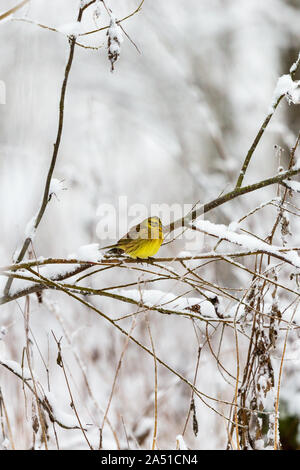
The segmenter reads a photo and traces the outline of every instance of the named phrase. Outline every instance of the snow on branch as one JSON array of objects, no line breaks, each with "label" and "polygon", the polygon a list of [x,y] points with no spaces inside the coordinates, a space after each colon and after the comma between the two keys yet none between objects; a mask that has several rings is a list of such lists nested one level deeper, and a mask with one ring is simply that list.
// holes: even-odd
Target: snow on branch
[{"label": "snow on branch", "polygon": [[285,96],[289,104],[292,103],[299,104],[299,91],[300,93],[299,87],[300,81],[294,81],[290,74],[286,74],[279,77],[276,85],[271,102],[271,106],[268,113],[272,114],[276,108],[276,104],[281,97]]},{"label": "snow on branch", "polygon": [[296,181],[288,180],[284,180],[283,182],[284,186],[285,186],[293,191],[298,192],[300,193],[300,182]]},{"label": "snow on branch", "polygon": [[292,247],[290,253],[282,253],[282,247],[269,244],[263,241],[249,235],[236,233],[228,229],[227,226],[220,224],[215,224],[207,220],[200,220],[194,224],[199,230],[207,234],[243,247],[247,249],[260,251],[270,255],[276,255],[276,257],[292,265],[297,269],[300,269],[300,258],[296,251],[294,251]]}]

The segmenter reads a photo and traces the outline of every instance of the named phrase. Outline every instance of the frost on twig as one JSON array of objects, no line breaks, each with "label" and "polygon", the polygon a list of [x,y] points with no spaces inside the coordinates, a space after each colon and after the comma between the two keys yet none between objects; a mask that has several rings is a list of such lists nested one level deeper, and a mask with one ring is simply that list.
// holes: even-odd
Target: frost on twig
[{"label": "frost on twig", "polygon": [[[253,311],[247,310],[247,317],[252,316],[252,321],[248,322],[250,328],[252,323],[252,329],[248,358],[245,366],[242,383],[239,389],[239,400],[240,408],[238,412],[238,416],[241,423],[248,425],[248,430],[242,429],[239,430],[240,445],[244,448],[251,449],[261,449],[266,448],[264,444],[264,438],[266,438],[267,448],[273,448],[275,442],[274,423],[274,413],[268,413],[262,418],[259,413],[271,406],[270,410],[275,408],[275,383],[273,363],[271,359],[272,354],[276,348],[282,314],[279,305],[277,287],[274,288],[272,292],[269,292],[264,283],[258,279],[253,285],[247,297],[247,301],[254,309]],[[277,273],[274,267],[269,275],[277,282]],[[265,308],[266,316],[252,313]],[[266,436],[265,425],[268,424],[268,431]],[[248,359],[252,356],[252,360]]]},{"label": "frost on twig", "polygon": [[110,25],[107,32],[108,40],[108,58],[111,64],[111,72],[115,71],[114,70],[114,64],[118,59],[120,55],[120,48],[122,41],[123,43],[123,38],[121,29],[116,22],[116,20],[113,14],[114,13],[110,13]]},{"label": "frost on twig", "polygon": [[12,8],[8,10],[1,14],[0,12],[0,20],[2,20],[8,16],[11,15],[24,6],[26,6],[24,5],[30,1],[28,0],[24,0],[22,1]]}]

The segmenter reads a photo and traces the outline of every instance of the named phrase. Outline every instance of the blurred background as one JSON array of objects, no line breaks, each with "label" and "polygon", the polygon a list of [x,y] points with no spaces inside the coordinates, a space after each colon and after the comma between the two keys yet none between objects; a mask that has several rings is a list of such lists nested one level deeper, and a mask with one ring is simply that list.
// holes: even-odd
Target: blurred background
[{"label": "blurred background", "polygon": [[[120,57],[112,74],[108,60],[106,30],[78,38],[79,43],[99,49],[76,47],[66,97],[63,135],[54,176],[63,181],[67,189],[49,204],[34,241],[35,256],[66,257],[82,245],[98,242],[99,205],[107,203],[117,206],[119,196],[126,196],[129,204],[173,203],[192,204],[197,201],[206,202],[233,188],[245,156],[268,111],[278,76],[288,73],[300,50],[300,0],[201,0],[156,2],[145,0],[141,11],[121,24],[138,49],[124,35]],[[57,131],[59,97],[69,48],[66,34],[51,31],[17,19],[27,19],[64,31],[72,28],[78,12],[78,0],[32,0],[12,17],[0,22],[0,79],[6,84],[6,104],[0,105],[0,208],[1,220],[0,255],[1,265],[11,262],[14,253],[22,244],[27,223],[38,209]],[[119,332],[94,313],[59,293],[47,292],[41,305],[33,295],[30,306],[30,325],[38,346],[34,345],[33,367],[40,381],[47,386],[46,363],[49,370],[51,391],[64,413],[72,414],[61,368],[56,363],[57,348],[50,330],[59,338],[63,335],[62,348],[82,421],[91,424],[89,434],[93,443],[98,440],[97,426],[101,423],[124,342]],[[153,424],[153,359],[133,344],[128,344],[109,413],[109,419],[118,436],[120,446],[150,448]],[[250,164],[245,183],[254,182],[275,173],[279,165],[287,165],[289,148],[294,145],[300,124],[299,108],[282,100]],[[151,312],[152,333],[158,354],[192,382],[198,347],[192,323]],[[177,435],[182,433],[190,402],[190,390],[165,369],[159,368],[159,413],[158,448],[175,448]],[[21,381],[1,368],[1,385],[17,448],[30,448],[32,444],[30,393],[25,399]],[[190,423],[184,437],[190,448],[225,448],[227,440],[226,421],[198,400],[197,407],[199,429],[196,437]],[[21,364],[24,344],[24,299],[1,307],[0,326],[5,327],[0,354]],[[217,371],[216,364],[204,349],[197,381],[199,389],[218,398],[231,399],[232,389]],[[294,379],[300,361],[293,356],[291,379],[286,378],[285,417],[294,423],[292,436],[286,438],[286,446],[298,447],[297,434],[300,412],[300,381]],[[263,201],[259,191],[226,205],[209,215],[210,221],[229,224]],[[81,431],[56,428],[61,448],[87,448]],[[82,33],[109,24],[108,15],[102,5],[97,19],[92,6],[83,18]],[[201,274],[237,288],[244,280],[234,278],[225,266],[222,271],[210,266]],[[117,317],[132,311],[126,305],[101,298],[94,300],[100,310]],[[119,20],[137,9],[137,0],[114,0],[107,3]],[[274,213],[261,211],[256,219],[249,221],[249,229],[262,236],[274,219]],[[130,282],[132,274],[109,272],[93,279],[93,286]],[[106,425],[103,438],[103,448],[117,448],[110,426]],[[136,334],[149,345],[147,326],[143,318],[136,326]],[[184,247],[176,242],[161,249],[161,254],[174,255]],[[230,336],[223,350],[230,366],[234,350]],[[1,0],[1,12],[16,5],[16,0]],[[87,387],[78,358],[82,362],[91,391]],[[227,407],[219,403],[217,410],[226,414]],[[276,196],[276,189],[269,188],[270,196]]]}]

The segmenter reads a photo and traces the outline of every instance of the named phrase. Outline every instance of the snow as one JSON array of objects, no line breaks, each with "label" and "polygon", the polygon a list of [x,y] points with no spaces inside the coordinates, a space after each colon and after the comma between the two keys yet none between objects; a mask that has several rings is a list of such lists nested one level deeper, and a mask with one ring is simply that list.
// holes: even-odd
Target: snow
[{"label": "snow", "polygon": [[120,53],[120,47],[118,43],[114,42],[111,42],[113,43],[109,46],[109,50],[111,54],[115,55],[119,55]]},{"label": "snow", "polygon": [[1,326],[0,331],[0,341],[3,340],[7,333],[7,328],[5,326]]},{"label": "snow", "polygon": [[291,251],[286,253],[285,252],[284,258],[288,261],[294,266],[298,269],[299,269],[299,256],[296,251]]},{"label": "snow", "polygon": [[[10,289],[10,293],[12,296],[18,294],[18,293],[27,289],[36,284],[34,283],[26,280],[20,279],[14,279],[13,283]],[[25,274],[23,271],[22,274]]]},{"label": "snow", "polygon": [[79,266],[78,264],[51,264],[47,265],[38,267],[39,271],[38,272],[44,277],[45,277],[51,280],[55,280],[56,279],[60,276],[64,276],[70,274],[75,270],[73,269]]},{"label": "snow", "polygon": [[135,289],[118,290],[119,295],[129,298],[137,302],[143,302],[144,305],[150,307],[156,307],[167,310],[172,310],[175,312],[182,312],[194,306],[199,306],[200,311],[199,314],[209,318],[209,317],[214,318],[216,315],[215,308],[211,302],[197,297],[181,297],[177,298],[178,296],[174,294],[152,289],[140,291]]},{"label": "snow", "polygon": [[35,237],[36,232],[35,225],[36,219],[36,215],[34,215],[29,221],[26,226],[25,231],[25,238],[29,238],[33,241]]},{"label": "snow", "polygon": [[[33,267],[33,270],[50,280],[55,280],[59,278],[72,273],[81,264],[77,264],[53,263],[55,264],[39,265],[37,268]],[[67,256],[68,259],[75,259],[79,261],[94,262],[100,262],[104,255],[99,250],[99,243],[94,243],[92,244],[84,245],[79,248],[76,253],[73,253]],[[35,285],[37,283],[23,279],[15,279],[9,292],[14,295]],[[6,282],[6,277],[0,275],[0,296],[2,295]],[[21,275],[32,277],[32,274],[22,270],[15,272]],[[46,259],[41,256],[36,260],[42,262]]]},{"label": "snow", "polygon": [[87,4],[88,6],[88,3],[92,0],[80,0],[80,8],[84,8]]},{"label": "snow", "polygon": [[10,448],[10,446],[11,448],[10,443],[8,438],[6,438],[1,442],[0,446],[0,450],[6,450]]},{"label": "snow", "polygon": [[[75,268],[79,266],[78,264],[48,264],[50,265],[38,266],[38,268],[33,268],[34,271],[38,269],[38,273],[50,280],[57,280],[60,276],[64,276],[72,273]],[[11,295],[17,295],[18,293],[36,285],[36,283],[25,279],[15,279],[11,287],[10,292]],[[24,271],[20,271],[20,274],[26,276],[35,277],[30,273]],[[36,279],[39,280],[37,275]]]},{"label": "snow", "polygon": [[[295,49],[299,36],[300,11],[295,2],[280,0],[238,2],[218,0],[190,0],[189,7],[182,1],[145,2],[140,13],[121,23],[141,52],[126,37],[122,43],[119,28],[107,30],[81,37],[79,42],[87,46],[103,47],[95,51],[76,46],[66,93],[63,133],[53,176],[58,180],[65,178],[69,190],[62,194],[60,185],[52,181],[51,198],[34,239],[33,218],[39,205],[57,133],[59,97],[69,50],[67,35],[81,31],[75,20],[79,5],[86,6],[86,1],[58,1],[54,2],[30,2],[25,10],[28,20],[36,20],[33,24],[17,21],[0,21],[2,81],[13,86],[3,113],[1,131],[0,210],[1,216],[0,257],[2,266],[11,264],[13,251],[24,243],[24,232],[33,239],[25,259],[71,258],[97,261],[96,241],[103,245],[95,229],[100,217],[96,208],[101,204],[109,204],[118,223],[131,225],[138,204],[148,208],[154,203],[189,205],[208,202],[233,189],[243,161],[265,117],[279,75],[297,68]],[[116,328],[117,324],[129,332],[132,318],[137,319],[133,336],[151,350],[144,309],[139,307],[140,296],[150,306],[183,313],[175,316],[152,312],[147,313],[157,357],[192,383],[195,375],[198,348],[203,346],[195,387],[212,397],[231,402],[234,391],[238,348],[242,367],[247,356],[253,316],[248,314],[245,323],[239,319],[248,309],[237,302],[249,294],[252,282],[258,285],[253,300],[263,314],[270,315],[275,282],[287,288],[278,287],[278,306],[283,316],[278,329],[278,347],[271,355],[277,389],[280,363],[287,323],[298,300],[299,276],[290,277],[298,269],[272,256],[228,257],[225,263],[217,256],[244,252],[262,243],[249,233],[266,239],[278,215],[279,204],[270,202],[275,193],[282,197],[284,188],[274,185],[230,201],[205,216],[218,227],[207,226],[216,236],[200,236],[206,243],[193,250],[181,239],[162,246],[156,258],[198,255],[209,258],[184,262],[192,274],[178,261],[152,263],[123,263],[120,267],[97,266],[67,281],[95,272],[83,284],[99,289],[141,282],[127,288],[114,288],[111,292],[136,299],[137,305],[102,296],[90,296],[89,300],[104,316],[99,315],[63,293],[55,290],[43,291],[41,304],[35,294],[1,306],[1,324],[9,330],[0,342],[0,357],[21,363],[24,344],[24,307],[28,306],[32,360],[36,379],[43,390],[51,389],[55,414],[68,424],[76,424],[63,374],[56,362],[57,348],[52,332],[62,341],[64,360],[75,404],[84,427],[89,422],[101,426],[122,350],[128,338]],[[122,449],[149,449],[152,443],[154,420],[154,359],[129,339],[117,380],[108,416]],[[191,390],[162,365],[158,368],[158,448],[165,449],[187,446],[192,449],[225,449],[227,442],[226,421],[194,396],[199,423],[198,437],[193,434],[192,414],[182,440],[177,435],[183,430],[190,404]],[[297,102],[299,89],[288,79],[280,83],[285,94],[255,151],[245,176],[250,183],[269,177],[280,165],[286,168],[289,150],[294,147],[299,127],[299,110],[285,101]],[[0,365],[1,386],[15,444],[21,449],[32,444],[31,402],[35,398],[28,389],[24,397],[22,381]],[[299,307],[288,339],[280,391],[280,417],[285,403],[289,412],[300,416]],[[236,329],[220,324],[212,303],[184,281],[191,278],[207,297],[214,297],[204,289],[219,285],[220,313],[236,320]],[[64,430],[55,425],[60,449],[88,448],[80,430]],[[82,21],[84,32],[106,27],[111,21],[102,2],[100,19],[94,14],[96,3],[85,11]],[[282,206],[290,211],[291,231],[286,248],[299,246],[300,219],[291,212],[297,213],[298,199],[296,194]],[[262,246],[298,266],[300,252],[283,252],[279,224],[271,246]],[[122,18],[134,11],[139,2],[107,0],[106,5],[115,9],[115,18]],[[38,268],[41,274],[52,279],[80,265],[62,265]],[[123,55],[117,75],[110,75],[107,52]],[[102,448],[109,449],[118,447],[111,428],[105,423]],[[264,278],[261,284],[246,271],[228,263],[237,260],[245,268],[258,271]],[[87,426],[88,437],[97,449],[99,444],[99,428]],[[56,447],[53,427],[46,414],[49,450]],[[229,418],[230,406],[209,400],[209,404]],[[212,317],[215,330],[207,322],[189,319],[188,315]],[[38,23],[58,27],[62,34],[37,27]],[[12,291],[28,286],[28,282],[13,280]],[[120,210],[119,195],[127,196],[127,210]],[[175,272],[176,280],[151,280]],[[272,146],[279,143],[286,149],[281,156]],[[105,43],[117,36],[120,44],[112,40],[111,51],[106,50]],[[105,315],[113,319],[125,317],[114,325],[105,320]],[[206,333],[206,324],[215,356],[210,351]],[[57,312],[48,307],[47,300],[57,303]],[[267,339],[269,317],[263,317]],[[36,447],[40,446],[41,428],[36,439]],[[216,244],[225,233],[229,240]],[[8,279],[0,275],[1,288]],[[262,440],[268,445],[266,430]],[[258,296],[265,285],[260,302]],[[251,211],[266,204],[262,210]],[[274,410],[272,402],[266,409]]]},{"label": "snow", "polygon": [[192,256],[194,255],[189,251],[183,250],[179,252],[177,256],[179,258],[193,257]]},{"label": "snow", "polygon": [[260,376],[257,383],[258,383],[263,391],[265,391],[267,387],[268,377],[267,377],[264,375],[260,375]]},{"label": "snow", "polygon": [[300,81],[294,81],[289,73],[281,76],[278,80],[274,91],[273,94],[271,106],[269,110],[269,114],[272,114],[274,112],[275,106],[278,100],[281,96],[286,95],[288,98],[288,100],[293,100],[293,98],[295,91],[299,85]]},{"label": "snow", "polygon": [[111,19],[109,28],[107,33],[110,38],[112,42],[116,42],[120,45],[123,41],[123,36],[122,31],[120,27],[116,22],[116,19],[114,15],[112,13],[111,15]]},{"label": "snow", "polygon": [[78,255],[74,256],[80,260],[95,262],[99,261],[103,258],[103,254],[99,251],[99,244],[97,243],[92,243],[94,244],[84,245],[82,246],[78,249],[77,254]]},{"label": "snow", "polygon": [[228,241],[234,244],[241,246],[249,251],[261,250],[271,254],[275,254],[284,258],[289,262],[293,264],[296,268],[300,269],[300,258],[296,251],[292,251],[287,253],[280,252],[282,247],[269,244],[256,238],[249,235],[244,234],[240,234],[233,232],[226,226],[222,224],[215,224],[207,220],[199,220],[194,223],[198,229],[206,233]]},{"label": "snow", "polygon": [[239,228],[239,222],[237,221],[232,221],[229,225],[228,227],[229,231],[234,232],[236,232]]},{"label": "snow", "polygon": [[2,297],[4,292],[5,287],[7,280],[8,279],[4,276],[1,276],[0,274],[0,297]]},{"label": "snow", "polygon": [[297,159],[294,166],[293,165],[293,169],[298,170],[300,169],[300,158],[297,158]]},{"label": "snow", "polygon": [[49,198],[53,195],[55,195],[57,197],[63,191],[67,189],[64,184],[64,181],[56,179],[57,178],[52,178],[50,183],[49,194]]},{"label": "snow", "polygon": [[8,357],[7,356],[7,350],[6,345],[4,339],[7,333],[7,328],[4,326],[3,325],[0,329],[0,358]]},{"label": "snow", "polygon": [[116,21],[115,17],[113,13],[111,13],[110,25],[107,31],[108,41],[108,57],[111,63],[111,71],[115,70],[114,69],[114,64],[118,59],[120,55],[120,48],[121,44],[123,41],[123,36],[122,31],[120,27],[116,22]]},{"label": "snow", "polygon": [[20,364],[15,361],[0,357],[0,365],[6,366],[10,369],[17,375],[24,378],[24,380],[31,380],[31,374],[29,369],[25,367],[23,369]]},{"label": "snow", "polygon": [[72,415],[61,410],[60,405],[57,398],[54,393],[48,392],[50,391],[44,391],[45,395],[51,407],[51,410],[54,417],[57,421],[67,427],[72,428],[77,428],[79,425],[78,421],[74,413]]}]

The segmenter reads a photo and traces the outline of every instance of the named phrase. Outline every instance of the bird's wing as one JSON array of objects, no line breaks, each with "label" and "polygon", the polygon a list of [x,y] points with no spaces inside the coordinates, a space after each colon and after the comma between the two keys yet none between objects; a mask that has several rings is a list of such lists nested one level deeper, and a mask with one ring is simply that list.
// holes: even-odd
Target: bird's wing
[{"label": "bird's wing", "polygon": [[138,224],[130,229],[129,232],[119,239],[115,244],[107,246],[101,248],[101,250],[115,248],[121,248],[117,246],[122,241],[129,239],[135,240],[139,238],[140,237],[139,232],[140,234],[141,224]]},{"label": "bird's wing", "polygon": [[140,226],[140,224],[138,224],[130,229],[128,233],[123,236],[119,241],[127,239],[130,239],[135,240],[139,238]]}]

